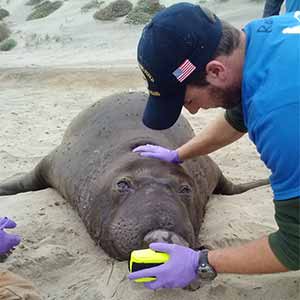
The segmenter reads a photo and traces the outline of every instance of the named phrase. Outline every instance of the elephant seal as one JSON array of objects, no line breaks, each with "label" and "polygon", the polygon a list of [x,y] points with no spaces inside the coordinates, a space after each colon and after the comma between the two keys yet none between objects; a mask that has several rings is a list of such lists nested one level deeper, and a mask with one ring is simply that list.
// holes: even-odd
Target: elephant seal
[{"label": "elephant seal", "polygon": [[146,247],[149,242],[162,241],[184,244],[194,248],[204,215],[206,203],[212,193],[236,194],[261,185],[268,184],[267,180],[258,181],[247,184],[234,185],[224,177],[216,164],[207,156],[201,156],[178,165],[155,159],[142,157],[132,151],[135,147],[145,144],[155,144],[174,149],[191,139],[195,135],[187,120],[182,115],[171,129],[160,131],[155,131],[145,127],[142,123],[142,114],[148,96],[143,93],[129,93],[110,96],[99,101],[79,114],[71,123],[65,133],[61,144],[39,162],[37,166],[30,172],[7,180],[0,185],[0,195],[8,195],[51,187],[55,189],[76,208],[90,235],[110,256],[120,260],[128,259],[132,250]]}]

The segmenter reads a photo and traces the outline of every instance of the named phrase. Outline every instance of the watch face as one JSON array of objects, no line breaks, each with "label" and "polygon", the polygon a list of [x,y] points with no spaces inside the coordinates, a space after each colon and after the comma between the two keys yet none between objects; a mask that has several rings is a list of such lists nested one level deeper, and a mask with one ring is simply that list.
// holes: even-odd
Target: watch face
[{"label": "watch face", "polygon": [[213,280],[217,275],[215,271],[208,265],[207,265],[203,267],[200,266],[198,270],[198,274],[200,278],[200,279],[205,280]]},{"label": "watch face", "polygon": [[199,256],[199,260],[198,273],[199,278],[204,281],[210,281],[214,279],[217,275],[217,273],[211,265],[209,264],[208,259],[208,250],[204,249],[203,251],[202,249],[202,255]]}]

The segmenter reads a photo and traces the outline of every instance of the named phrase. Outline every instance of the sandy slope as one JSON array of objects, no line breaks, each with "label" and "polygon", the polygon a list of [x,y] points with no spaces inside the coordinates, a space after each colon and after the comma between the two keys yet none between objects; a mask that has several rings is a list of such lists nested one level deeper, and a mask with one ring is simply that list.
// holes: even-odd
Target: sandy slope
[{"label": "sandy slope", "polygon": [[[121,20],[114,22],[95,22],[91,17],[92,12],[81,14],[80,7],[88,1],[70,0],[65,2],[64,9],[47,18],[30,22],[24,22],[29,10],[22,0],[11,0],[7,6],[6,1],[0,0],[0,5],[11,10],[12,15],[7,21],[14,30],[13,36],[20,42],[16,50],[0,55],[0,129],[0,179],[31,169],[38,161],[59,143],[66,127],[77,113],[102,97],[118,91],[144,90],[144,84],[135,62],[135,49],[141,27],[124,25]],[[244,276],[220,275],[212,285],[192,293],[181,290],[166,290],[153,293],[127,280],[127,264],[114,261],[93,243],[76,213],[53,189],[0,198],[0,215],[9,215],[18,222],[17,232],[23,236],[22,244],[3,266],[32,280],[46,299],[90,299],[141,299],[188,300],[211,299],[270,299],[274,300],[299,299],[300,289],[299,272],[260,276]],[[240,195],[228,197],[223,196],[213,197],[209,203],[207,213],[200,236],[201,241],[214,247],[233,245],[256,238],[276,230],[273,214],[272,193],[268,186]],[[268,176],[268,172],[260,160],[253,146],[245,136],[238,142],[212,155],[227,176],[237,182]],[[230,1],[221,5],[212,1],[208,4],[213,6],[219,13],[239,26],[251,18],[261,14],[261,4],[245,1]],[[221,111],[212,110],[199,113],[195,116],[186,115],[197,133]],[[52,37],[60,36],[59,42],[33,38],[32,33],[42,38],[47,34]]]}]

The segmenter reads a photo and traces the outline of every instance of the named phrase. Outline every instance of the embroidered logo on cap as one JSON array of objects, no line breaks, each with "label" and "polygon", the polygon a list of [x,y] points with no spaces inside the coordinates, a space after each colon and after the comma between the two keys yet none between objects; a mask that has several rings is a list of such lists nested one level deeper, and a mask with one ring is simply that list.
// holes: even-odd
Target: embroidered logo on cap
[{"label": "embroidered logo on cap", "polygon": [[183,82],[196,68],[187,58],[172,74],[176,77],[179,82]]},{"label": "embroidered logo on cap", "polygon": [[150,73],[151,72],[148,72],[140,63],[139,66],[144,75],[152,82],[154,82],[154,78],[153,77]]},{"label": "embroidered logo on cap", "polygon": [[161,96],[159,92],[157,91],[155,91],[148,89],[150,95],[159,97],[160,96]]}]

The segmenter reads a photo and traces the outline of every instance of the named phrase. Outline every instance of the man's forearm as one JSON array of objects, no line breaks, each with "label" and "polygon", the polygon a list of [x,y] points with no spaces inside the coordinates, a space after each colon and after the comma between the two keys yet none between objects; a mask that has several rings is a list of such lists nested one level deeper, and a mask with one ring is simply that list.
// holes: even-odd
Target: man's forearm
[{"label": "man's forearm", "polygon": [[261,239],[250,242],[240,246],[221,249],[209,251],[208,255],[208,259],[209,263],[213,266],[218,273],[227,273],[250,274],[270,273],[281,272],[285,272],[289,270],[284,266],[280,262],[273,253],[269,245],[268,238],[266,237]]},{"label": "man's forearm", "polygon": [[228,123],[224,117],[224,114],[222,114],[210,125],[207,128],[203,129],[201,133],[177,149],[180,160],[185,160],[196,156],[209,154],[241,138],[245,134],[242,132],[240,132],[235,129]]}]

